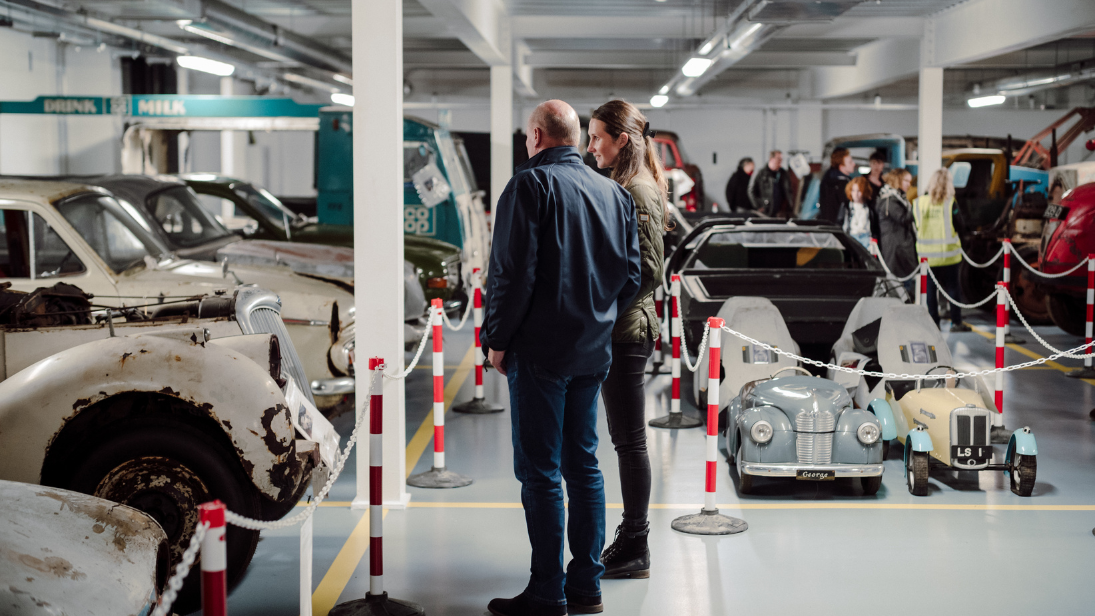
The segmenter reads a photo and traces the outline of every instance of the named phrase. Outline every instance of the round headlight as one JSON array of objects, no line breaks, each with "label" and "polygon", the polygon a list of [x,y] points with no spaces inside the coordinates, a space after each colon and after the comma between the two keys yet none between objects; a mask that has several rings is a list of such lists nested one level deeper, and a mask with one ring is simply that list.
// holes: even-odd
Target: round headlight
[{"label": "round headlight", "polygon": [[857,438],[863,443],[867,445],[873,444],[879,440],[881,434],[880,429],[875,423],[869,422],[862,424],[857,431]]},{"label": "round headlight", "polygon": [[773,429],[770,423],[764,420],[759,420],[753,424],[750,430],[750,436],[756,443],[761,444],[769,442],[773,436]]}]

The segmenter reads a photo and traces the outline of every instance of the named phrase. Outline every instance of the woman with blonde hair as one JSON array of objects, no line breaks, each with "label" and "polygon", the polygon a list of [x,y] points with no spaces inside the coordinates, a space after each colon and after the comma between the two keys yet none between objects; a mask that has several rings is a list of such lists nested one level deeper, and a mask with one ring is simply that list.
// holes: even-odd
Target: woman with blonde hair
[{"label": "woman with blonde hair", "polygon": [[634,201],[637,215],[641,265],[640,290],[635,300],[618,315],[612,336],[613,363],[601,389],[612,442],[618,455],[623,502],[622,524],[617,528],[615,539],[602,555],[606,578],[649,578],[648,522],[647,518],[651,485],[651,473],[646,441],[645,408],[645,368],[660,330],[653,299],[654,289],[661,284],[663,273],[663,233],[665,229],[667,194],[667,179],[653,140],[654,133],[642,112],[626,101],[612,100],[593,111],[588,130],[590,139],[588,151],[594,155],[599,168],[612,168],[611,178],[629,191]]},{"label": "woman with blonde hair", "polygon": [[[928,276],[927,299],[929,313],[938,326],[939,320],[936,278],[950,297],[959,300],[958,268],[962,258],[960,241],[955,231],[954,217],[955,211],[955,190],[950,172],[944,166],[932,173],[928,186],[928,191],[915,201],[913,210],[917,231],[916,249],[920,257],[925,258],[934,276]],[[951,325],[950,332],[970,331],[970,327],[962,322],[961,308],[952,302],[950,306]]]}]

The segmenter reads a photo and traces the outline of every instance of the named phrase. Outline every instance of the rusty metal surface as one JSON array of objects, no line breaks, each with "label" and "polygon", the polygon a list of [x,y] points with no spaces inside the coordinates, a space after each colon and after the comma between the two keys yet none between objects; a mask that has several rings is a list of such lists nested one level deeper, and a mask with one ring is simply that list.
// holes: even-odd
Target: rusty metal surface
[{"label": "rusty metal surface", "polygon": [[113,502],[65,490],[0,480],[0,613],[11,615],[97,614],[126,616],[144,613],[157,597],[157,569],[163,572],[166,562],[157,559],[167,536],[149,515]]}]

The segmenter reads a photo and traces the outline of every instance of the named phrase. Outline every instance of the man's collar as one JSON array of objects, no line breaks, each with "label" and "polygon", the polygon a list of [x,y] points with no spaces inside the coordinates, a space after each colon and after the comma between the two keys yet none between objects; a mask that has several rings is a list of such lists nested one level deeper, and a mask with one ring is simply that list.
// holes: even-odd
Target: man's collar
[{"label": "man's collar", "polygon": [[517,168],[518,171],[544,165],[555,164],[584,164],[581,156],[575,146],[558,146],[545,149],[539,152]]}]

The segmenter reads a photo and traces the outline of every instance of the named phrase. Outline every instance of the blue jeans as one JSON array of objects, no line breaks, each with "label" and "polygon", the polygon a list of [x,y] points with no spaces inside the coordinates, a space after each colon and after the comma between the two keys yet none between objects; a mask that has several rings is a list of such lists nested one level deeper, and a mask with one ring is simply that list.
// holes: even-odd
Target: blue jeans
[{"label": "blue jeans", "polygon": [[[522,485],[521,495],[532,552],[531,575],[525,594],[538,604],[565,605],[564,585],[569,593],[585,596],[600,596],[599,581],[605,570],[599,559],[605,540],[605,500],[602,475],[598,468],[597,401],[601,384],[609,371],[591,375],[559,375],[521,358],[511,349],[505,357],[511,404],[515,475]],[[566,528],[572,559],[563,573],[563,540],[565,516],[561,479],[566,479],[570,518]]]}]

